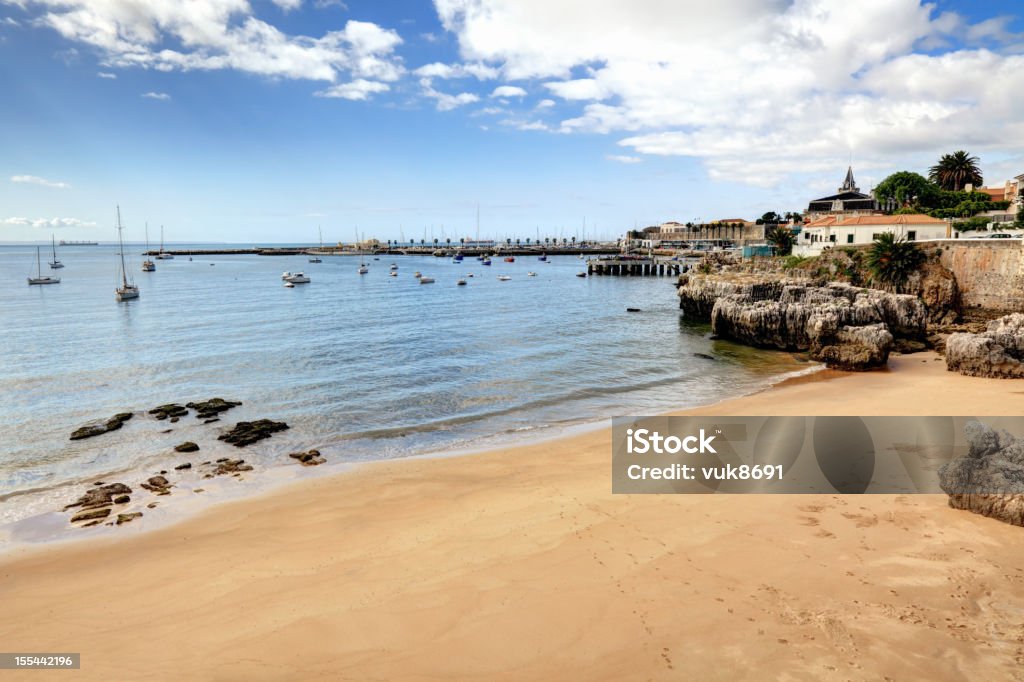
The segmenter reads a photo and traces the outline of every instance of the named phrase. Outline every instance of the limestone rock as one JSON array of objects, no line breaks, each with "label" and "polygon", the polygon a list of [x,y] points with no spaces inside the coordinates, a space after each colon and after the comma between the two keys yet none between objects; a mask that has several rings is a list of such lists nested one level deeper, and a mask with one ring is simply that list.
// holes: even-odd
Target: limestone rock
[{"label": "limestone rock", "polygon": [[70,519],[72,523],[102,519],[106,517],[111,513],[111,509],[107,507],[79,512]]},{"label": "limestone rock", "polygon": [[978,333],[961,332],[952,334],[946,339],[945,348],[947,369],[966,375],[1001,378],[1020,378],[1024,376],[1024,313],[1014,313],[989,322],[984,332]]},{"label": "limestone rock", "polygon": [[939,469],[939,481],[941,489],[948,494],[950,506],[992,517],[1014,525],[1024,526],[1024,442],[1003,430],[997,431],[979,422],[971,422],[966,425],[965,433],[969,446],[968,454],[948,462]]},{"label": "limestone rock", "polygon": [[143,512],[133,512],[129,513],[125,513],[119,514],[116,521],[116,525],[121,525],[129,522],[135,519],[143,516]]},{"label": "limestone rock", "polygon": [[893,337],[882,323],[858,327],[843,326],[834,333],[812,337],[810,354],[813,359],[825,362],[829,368],[850,371],[862,371],[885,366],[893,346]]}]

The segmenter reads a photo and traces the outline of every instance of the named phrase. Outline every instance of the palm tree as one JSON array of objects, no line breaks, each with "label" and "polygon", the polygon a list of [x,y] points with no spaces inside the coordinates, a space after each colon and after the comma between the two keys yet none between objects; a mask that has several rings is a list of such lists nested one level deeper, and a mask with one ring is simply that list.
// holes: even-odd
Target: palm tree
[{"label": "palm tree", "polygon": [[976,187],[981,186],[983,179],[978,163],[978,157],[971,156],[965,151],[961,150],[950,154],[944,154],[936,165],[930,168],[929,179],[947,191],[962,191],[968,183]]},{"label": "palm tree", "polygon": [[925,255],[914,242],[908,241],[890,232],[883,232],[874,241],[867,254],[866,263],[874,279],[890,286],[899,294],[903,285],[912,273],[918,270],[925,260]]}]

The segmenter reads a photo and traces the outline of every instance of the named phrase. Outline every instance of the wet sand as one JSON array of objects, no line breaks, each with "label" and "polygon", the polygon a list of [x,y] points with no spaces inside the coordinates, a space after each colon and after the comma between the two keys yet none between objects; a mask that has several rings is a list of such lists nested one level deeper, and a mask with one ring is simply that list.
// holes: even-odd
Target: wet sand
[{"label": "wet sand", "polygon": [[[623,680],[748,680],[1019,679],[1024,656],[1024,530],[947,507],[944,496],[627,496],[610,494],[610,429],[602,429],[558,440],[469,456],[380,462],[343,475],[308,480],[256,498],[224,504],[173,526],[126,537],[21,551],[0,561],[0,640],[5,651],[82,652],[82,671],[60,674],[79,679]],[[948,415],[953,414],[1019,414],[1024,406],[1024,389],[1018,383],[952,375],[930,354],[892,357],[888,372],[797,379],[761,393],[693,411],[710,414]],[[52,678],[56,673],[5,673],[3,679]]]}]

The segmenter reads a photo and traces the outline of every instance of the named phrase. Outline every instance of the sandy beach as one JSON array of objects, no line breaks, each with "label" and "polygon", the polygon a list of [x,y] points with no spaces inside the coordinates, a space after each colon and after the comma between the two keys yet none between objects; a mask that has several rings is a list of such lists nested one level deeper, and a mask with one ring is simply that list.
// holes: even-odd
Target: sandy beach
[{"label": "sandy beach", "polygon": [[[130,537],[20,551],[0,562],[0,648],[8,652],[82,652],[82,670],[59,673],[62,679],[310,680],[657,680],[680,679],[897,680],[1024,679],[1024,530],[947,507],[945,496],[631,496],[610,494],[610,428],[558,440],[470,456],[385,462],[363,466],[353,473],[307,481],[258,498],[222,505],[170,527]],[[951,375],[933,353],[892,357],[889,371],[861,374],[822,373],[756,394],[694,411],[711,414],[990,415],[1022,413],[1024,390],[1016,383]],[[22,679],[59,676],[33,671]],[[0,679],[19,679],[18,673],[3,671]]]}]

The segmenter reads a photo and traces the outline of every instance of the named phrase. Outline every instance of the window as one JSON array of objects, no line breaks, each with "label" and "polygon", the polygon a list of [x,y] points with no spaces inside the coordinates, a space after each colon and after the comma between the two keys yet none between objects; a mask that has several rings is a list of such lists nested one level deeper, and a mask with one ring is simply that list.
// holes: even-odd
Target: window
[{"label": "window", "polygon": [[846,244],[850,244],[854,243],[854,235],[855,234],[851,233],[846,235]]},{"label": "window", "polygon": [[834,243],[836,240],[836,235],[833,234],[829,236],[829,241]]},{"label": "window", "polygon": [[907,237],[908,241],[915,241],[916,239],[916,231],[911,230],[907,232]]},{"label": "window", "polygon": [[881,237],[881,233],[873,233],[872,236],[872,240],[874,241],[880,238]]}]

